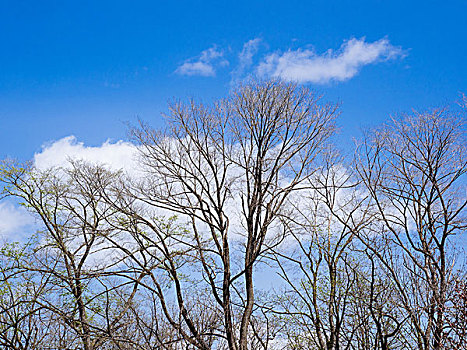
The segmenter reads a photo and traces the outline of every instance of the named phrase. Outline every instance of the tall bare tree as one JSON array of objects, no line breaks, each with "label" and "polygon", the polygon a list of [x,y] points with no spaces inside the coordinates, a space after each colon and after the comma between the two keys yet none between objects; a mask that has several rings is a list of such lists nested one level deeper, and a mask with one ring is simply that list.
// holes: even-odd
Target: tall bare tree
[{"label": "tall bare tree", "polygon": [[[335,106],[320,104],[318,98],[307,89],[276,81],[246,84],[233,91],[229,98],[208,106],[192,102],[188,104],[176,103],[171,106],[166,132],[156,131],[144,124],[132,130],[133,139],[138,142],[146,179],[131,190],[136,201],[178,214],[190,223],[190,235],[179,238],[178,246],[189,250],[195,266],[199,266],[199,282],[205,283],[209,292],[205,297],[213,300],[220,312],[222,321],[220,340],[225,339],[228,348],[234,350],[246,350],[249,346],[248,342],[255,302],[255,267],[265,250],[282,239],[280,218],[289,210],[285,204],[291,193],[300,189],[305,181],[314,171],[313,162],[334,130]],[[186,306],[187,292],[174,264],[170,263],[169,268],[175,291],[178,311],[183,317],[173,325],[181,329],[185,328],[193,345],[203,350],[210,347],[196,325],[191,311]],[[149,220],[134,213],[138,219],[150,226]],[[234,222],[240,222],[241,226],[233,227]]]},{"label": "tall bare tree", "polygon": [[390,287],[385,285],[383,276],[376,275],[375,265],[368,255],[367,250],[356,238],[356,233],[369,229],[374,218],[374,214],[366,194],[358,189],[358,184],[350,167],[344,165],[344,159],[334,151],[330,151],[315,176],[308,179],[308,191],[300,195],[294,206],[294,216],[285,217],[286,225],[290,233],[289,242],[286,246],[274,250],[274,256],[286,285],[279,298],[273,313],[281,315],[287,323],[286,334],[290,348],[303,349],[312,348],[329,350],[334,349],[385,349],[400,328],[399,324],[391,325],[392,319],[387,320],[388,310],[395,308],[383,305],[389,301]]},{"label": "tall bare tree", "polygon": [[[410,321],[415,345],[419,349],[441,349],[443,330],[446,324],[447,291],[453,277],[456,264],[449,249],[450,237],[464,233],[466,226],[465,210],[467,203],[465,192],[465,176],[467,169],[466,146],[463,111],[454,114],[442,109],[424,113],[415,113],[392,121],[369,135],[358,151],[357,171],[377,211],[377,224],[366,234],[358,234],[387,271],[397,290],[400,301]],[[387,249],[379,249],[375,241],[383,239]]]}]

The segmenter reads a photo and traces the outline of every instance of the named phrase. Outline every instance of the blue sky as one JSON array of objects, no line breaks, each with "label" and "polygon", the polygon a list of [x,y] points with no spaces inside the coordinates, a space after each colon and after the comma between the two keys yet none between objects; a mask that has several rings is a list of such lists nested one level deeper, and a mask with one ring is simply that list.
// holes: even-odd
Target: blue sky
[{"label": "blue sky", "polygon": [[45,145],[70,135],[86,145],[97,146],[109,139],[115,141],[126,138],[126,122],[135,122],[137,116],[157,125],[169,99],[193,97],[208,101],[226,95],[233,83],[252,73],[297,80],[323,94],[327,100],[341,103],[342,114],[339,119],[343,142],[358,136],[361,128],[382,122],[392,114],[444,105],[458,99],[461,91],[467,92],[467,1],[228,1],[113,1],[0,1],[0,158],[9,157],[29,160]]}]

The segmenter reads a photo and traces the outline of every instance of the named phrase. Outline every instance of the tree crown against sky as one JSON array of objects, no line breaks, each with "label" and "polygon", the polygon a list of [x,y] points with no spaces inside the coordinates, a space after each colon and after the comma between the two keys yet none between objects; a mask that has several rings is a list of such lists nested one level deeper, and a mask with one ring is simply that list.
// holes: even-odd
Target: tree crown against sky
[{"label": "tree crown against sky", "polygon": [[[37,218],[37,238],[16,245],[6,244],[2,249],[0,315],[3,347],[32,348],[51,342],[58,346],[92,349],[142,347],[246,350],[250,349],[309,348],[326,349],[353,348],[441,350],[465,345],[464,284],[466,269],[454,244],[456,237],[463,237],[466,226],[465,178],[467,170],[465,146],[465,107],[418,112],[392,119],[381,127],[370,131],[356,151],[353,161],[340,155],[330,138],[335,131],[336,105],[326,104],[308,88],[277,80],[253,81],[236,87],[228,97],[210,105],[190,101],[170,104],[166,128],[156,129],[142,122],[130,131],[132,143],[117,145],[134,151],[131,165],[117,172],[107,165],[66,158],[63,168],[4,161],[0,172],[5,196],[18,199]],[[268,275],[278,276],[273,288],[260,280]]]},{"label": "tree crown against sky", "polygon": [[209,2],[130,3],[118,1],[72,3],[0,2],[0,85],[0,159],[20,159],[2,163],[0,177],[5,185],[0,210],[0,273],[0,339],[7,348],[33,348],[51,342],[58,348],[211,348],[250,349],[281,348],[436,349],[465,347],[465,267],[462,254],[465,244],[465,106],[453,106],[467,83],[465,2],[331,2],[327,1]]}]

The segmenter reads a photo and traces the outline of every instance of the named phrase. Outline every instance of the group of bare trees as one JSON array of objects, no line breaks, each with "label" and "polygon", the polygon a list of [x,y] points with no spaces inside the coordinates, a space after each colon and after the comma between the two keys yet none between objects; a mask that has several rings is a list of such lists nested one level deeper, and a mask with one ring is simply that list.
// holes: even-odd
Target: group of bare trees
[{"label": "group of bare trees", "polygon": [[134,173],[114,172],[100,165],[71,160],[67,167],[38,170],[33,165],[4,161],[0,169],[4,197],[13,197],[36,217],[37,231],[21,243],[4,242],[0,254],[0,349],[223,349],[236,350],[259,349],[467,349],[467,272],[464,258],[467,196],[466,191],[465,107],[438,110],[399,117],[372,131],[358,144],[352,160],[340,156],[332,144],[337,106],[325,103],[308,89],[279,81],[251,82],[235,89],[228,97],[209,106],[193,102],[171,104],[165,130],[156,130],[143,123],[129,132],[137,154]]}]

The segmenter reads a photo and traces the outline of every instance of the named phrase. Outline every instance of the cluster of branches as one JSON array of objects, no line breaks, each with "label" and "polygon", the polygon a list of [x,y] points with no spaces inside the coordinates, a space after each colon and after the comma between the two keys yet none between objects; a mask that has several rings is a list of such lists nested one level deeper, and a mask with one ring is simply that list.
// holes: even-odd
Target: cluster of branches
[{"label": "cluster of branches", "polygon": [[223,349],[236,350],[259,349],[467,349],[467,296],[466,270],[460,249],[467,222],[465,173],[467,169],[463,110],[437,110],[395,118],[367,135],[357,148],[352,162],[340,156],[330,142],[335,130],[336,105],[326,104],[309,89],[277,81],[251,82],[234,90],[228,98],[208,106],[192,102],[171,104],[165,130],[156,130],[143,123],[130,131],[138,156],[133,174],[111,171],[103,166],[72,160],[67,167],[38,170],[33,165],[4,161],[0,169],[4,197],[14,197],[37,218],[37,232],[21,243],[6,242],[0,250],[0,349]]}]

